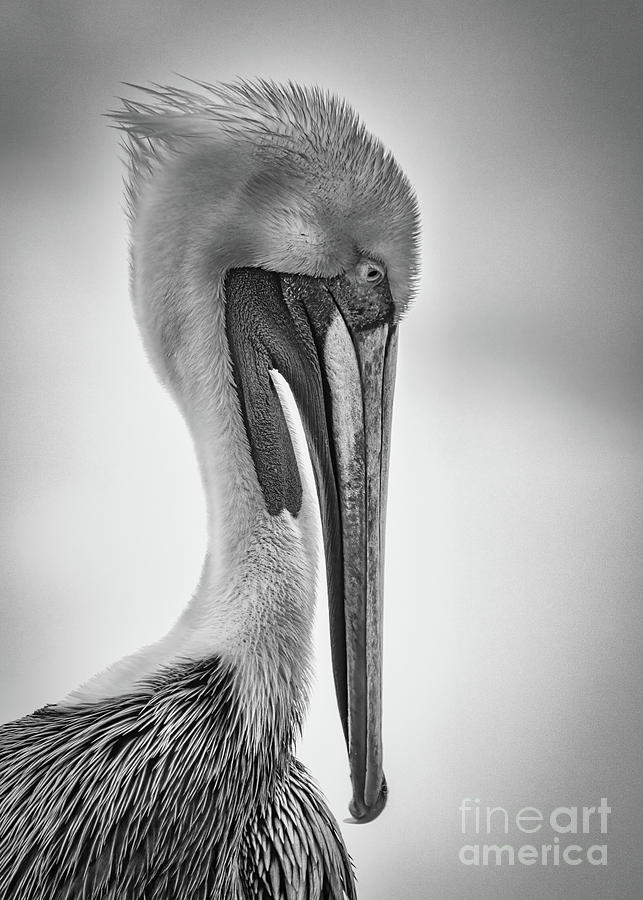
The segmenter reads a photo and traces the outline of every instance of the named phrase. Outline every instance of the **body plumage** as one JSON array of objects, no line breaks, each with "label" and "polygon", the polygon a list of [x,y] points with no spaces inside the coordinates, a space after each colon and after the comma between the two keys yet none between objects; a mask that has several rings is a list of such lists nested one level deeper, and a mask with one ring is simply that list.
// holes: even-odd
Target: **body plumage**
[{"label": "body plumage", "polygon": [[352,870],[339,830],[313,782],[291,752],[296,722],[286,720],[263,723],[263,741],[258,745],[244,730],[244,718],[231,674],[217,658],[184,665],[151,678],[138,692],[71,707],[51,706],[4,727],[0,733],[0,809],[3,817],[0,850],[0,897],[27,900],[58,900],[87,897],[108,900],[165,900],[169,898],[316,898],[355,897]]}]

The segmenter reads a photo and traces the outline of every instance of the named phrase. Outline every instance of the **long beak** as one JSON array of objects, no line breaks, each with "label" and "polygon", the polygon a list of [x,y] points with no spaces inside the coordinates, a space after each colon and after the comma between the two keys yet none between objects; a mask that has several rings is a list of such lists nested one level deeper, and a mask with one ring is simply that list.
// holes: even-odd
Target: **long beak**
[{"label": "long beak", "polygon": [[[356,821],[365,822],[374,819],[385,806],[387,789],[382,767],[382,599],[385,519],[391,416],[397,344],[392,301],[386,283],[370,302],[356,305],[355,287],[346,276],[328,280],[286,275],[277,276],[258,270],[238,270],[228,276],[226,310],[233,362],[248,367],[249,342],[242,348],[234,335],[248,330],[248,277],[255,272],[251,306],[256,308],[260,298],[266,358],[262,365],[277,368],[289,383],[299,407],[316,478],[325,547],[333,669],[339,711],[348,748],[353,796],[348,808]],[[241,397],[258,474],[265,450],[260,447],[261,434],[252,437],[252,401],[247,397]],[[233,325],[243,296],[243,327]],[[274,495],[274,479],[269,483],[261,483],[267,498]],[[292,485],[283,484],[284,496],[293,494]],[[272,325],[267,332],[268,315]]]},{"label": "long beak", "polygon": [[[320,499],[336,503],[336,512],[326,509],[325,541],[332,655],[338,705],[348,748],[353,794],[349,809],[356,821],[370,821],[380,813],[386,802],[386,784],[383,772],[382,735],[382,603],[385,517],[392,405],[398,332],[392,322],[392,301],[387,288],[356,313],[355,286],[345,277],[326,282],[283,277],[285,300],[293,293],[306,309],[315,340],[324,386],[324,400],[332,471],[319,472]],[[336,498],[320,482],[334,479]]]}]

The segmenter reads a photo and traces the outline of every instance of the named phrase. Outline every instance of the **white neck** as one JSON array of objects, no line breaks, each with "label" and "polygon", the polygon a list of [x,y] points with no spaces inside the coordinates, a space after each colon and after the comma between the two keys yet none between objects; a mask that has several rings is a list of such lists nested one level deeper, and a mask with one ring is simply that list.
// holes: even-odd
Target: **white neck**
[{"label": "white neck", "polygon": [[321,527],[314,477],[301,422],[290,388],[277,371],[271,373],[290,431],[302,481],[302,508],[295,519],[287,510],[274,517],[268,514],[251,458],[232,381],[225,332],[221,321],[209,336],[220,344],[212,349],[214,403],[207,416],[189,415],[207,500],[208,547],[197,591],[167,636],[119,661],[71,693],[63,702],[70,704],[97,700],[137,689],[137,682],[162,668],[182,662],[217,656],[231,664],[238,676],[240,689],[254,705],[269,695],[283,696],[287,706],[306,704],[314,602],[323,577]]},{"label": "white neck", "polygon": [[[225,271],[236,262],[230,257],[216,270],[203,264],[211,258],[214,235],[222,239],[221,221],[226,220],[220,205],[203,204],[200,170],[169,166],[157,175],[154,183],[139,199],[133,230],[133,268],[132,293],[135,314],[150,358],[159,375],[173,393],[193,435],[207,501],[208,521],[208,549],[197,591],[173,628],[162,639],[128,656],[72,693],[65,702],[90,701],[136,689],[140,679],[175,663],[218,655],[237,671],[244,691],[271,678],[293,679],[292,691],[302,700],[304,694],[315,596],[320,566],[321,529],[314,479],[301,421],[289,388],[276,372],[273,377],[291,433],[303,487],[302,509],[295,520],[287,510],[274,517],[268,513],[252,460],[238,400],[226,334],[224,284]],[[181,215],[177,215],[172,197],[190,198]]]}]

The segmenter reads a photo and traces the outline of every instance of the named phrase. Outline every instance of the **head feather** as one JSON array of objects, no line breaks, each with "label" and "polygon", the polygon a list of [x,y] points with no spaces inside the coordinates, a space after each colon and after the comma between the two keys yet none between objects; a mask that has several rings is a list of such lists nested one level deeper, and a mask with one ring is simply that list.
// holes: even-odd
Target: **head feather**
[{"label": "head feather", "polygon": [[[207,154],[229,158],[230,152],[247,161],[247,170],[241,177],[241,205],[256,211],[263,227],[260,253],[235,263],[319,275],[335,275],[360,255],[373,256],[386,265],[394,298],[402,309],[413,293],[417,274],[418,209],[413,190],[390,152],[365,127],[351,107],[343,100],[318,87],[304,87],[290,82],[284,85],[259,79],[219,85],[191,82],[197,90],[157,85],[142,89],[143,100],[123,100],[123,107],[110,115],[125,134],[129,173],[127,192],[131,217],[136,220],[139,202],[158,170],[176,158]],[[213,194],[208,201],[215,204],[218,198]]]}]

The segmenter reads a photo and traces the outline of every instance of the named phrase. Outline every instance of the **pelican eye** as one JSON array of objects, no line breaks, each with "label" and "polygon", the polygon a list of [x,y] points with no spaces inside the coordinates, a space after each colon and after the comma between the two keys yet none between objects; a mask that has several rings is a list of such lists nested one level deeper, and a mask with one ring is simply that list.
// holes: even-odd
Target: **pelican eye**
[{"label": "pelican eye", "polygon": [[357,264],[356,273],[359,280],[371,286],[375,286],[379,284],[384,280],[386,273],[385,267],[381,263],[368,259],[363,259]]}]

